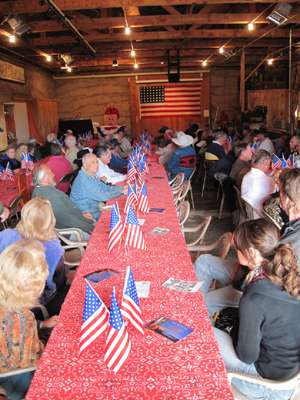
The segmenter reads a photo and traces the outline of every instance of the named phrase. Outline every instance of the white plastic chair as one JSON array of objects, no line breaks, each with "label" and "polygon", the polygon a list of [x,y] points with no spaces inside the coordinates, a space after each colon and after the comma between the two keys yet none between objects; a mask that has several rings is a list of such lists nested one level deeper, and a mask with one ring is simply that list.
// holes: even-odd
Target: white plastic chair
[{"label": "white plastic chair", "polygon": [[169,182],[169,183],[172,188],[172,190],[176,189],[176,187],[180,187],[182,184],[185,178],[185,177],[184,173],[180,172],[170,181]]},{"label": "white plastic chair", "polygon": [[177,205],[177,215],[181,226],[182,228],[184,224],[187,220],[189,216],[190,212],[190,203],[187,201],[183,201]]},{"label": "white plastic chair", "polygon": [[174,201],[176,206],[182,201],[185,199],[190,189],[191,184],[189,180],[185,181],[184,181],[180,190],[178,193],[174,194]]},{"label": "white plastic chair", "polygon": [[234,399],[239,400],[244,400],[248,398],[237,390],[232,384],[232,378],[236,378],[250,383],[262,385],[270,389],[275,390],[294,390],[289,400],[296,400],[296,396],[300,394],[300,371],[294,377],[284,381],[276,381],[253,376],[235,372],[229,372],[228,377],[229,381],[232,386],[234,394]]},{"label": "white plastic chair", "polygon": [[192,239],[192,240],[187,242],[187,239],[186,241],[186,245],[190,251],[190,247],[193,247],[201,243],[204,239],[207,231],[210,225],[212,218],[211,216],[206,216],[201,223],[195,226],[188,227],[184,226],[182,227],[182,231],[184,234],[187,233],[197,233],[199,234]]}]

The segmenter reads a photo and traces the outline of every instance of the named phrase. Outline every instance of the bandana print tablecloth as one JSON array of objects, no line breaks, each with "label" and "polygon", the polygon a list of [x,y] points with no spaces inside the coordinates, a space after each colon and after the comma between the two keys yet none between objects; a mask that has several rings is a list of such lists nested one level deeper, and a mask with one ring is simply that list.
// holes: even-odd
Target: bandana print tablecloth
[{"label": "bandana print tablecloth", "polygon": [[[156,400],[206,399],[233,399],[229,386],[226,374],[210,324],[204,303],[200,293],[183,293],[163,288],[161,284],[171,277],[188,280],[195,280],[194,270],[179,227],[170,189],[163,168],[153,162],[147,180],[150,207],[161,207],[167,210],[162,214],[152,213],[147,215],[143,230],[147,247],[146,251],[131,249],[126,256],[123,246],[109,255],[107,248],[109,212],[105,211],[95,229],[60,315],[60,323],[54,330],[43,355],[27,396],[28,400],[62,399],[66,400],[89,399],[119,399],[133,400],[148,399]],[[103,362],[104,338],[96,340],[80,357],[78,353],[78,341],[81,323],[85,287],[83,276],[98,269],[109,267],[120,271],[119,277],[113,277],[94,286],[106,304],[110,305],[111,289],[115,286],[119,303],[127,264],[131,266],[136,280],[151,281],[151,285],[149,298],[140,300],[144,321],[147,322],[161,316],[170,317],[193,328],[193,333],[180,342],[174,343],[152,331],[146,330],[144,337],[129,326],[129,332],[132,342],[132,349],[128,359],[116,375],[108,370]],[[149,232],[156,226],[169,228],[170,232],[164,236],[154,236]],[[121,211],[124,204],[124,198],[119,201]],[[155,179],[154,176],[163,176],[165,179]]]}]

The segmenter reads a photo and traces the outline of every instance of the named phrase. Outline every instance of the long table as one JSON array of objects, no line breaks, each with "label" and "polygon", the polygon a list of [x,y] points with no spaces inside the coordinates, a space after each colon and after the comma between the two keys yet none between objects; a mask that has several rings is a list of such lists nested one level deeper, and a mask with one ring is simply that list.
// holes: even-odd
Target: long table
[{"label": "long table", "polygon": [[[146,222],[142,228],[147,246],[146,251],[130,249],[127,255],[122,246],[109,254],[107,249],[109,216],[109,212],[104,212],[94,231],[60,314],[60,322],[55,328],[43,354],[26,398],[30,400],[73,399],[124,399],[128,400],[153,399],[161,400],[182,399],[233,399],[222,360],[212,330],[204,302],[200,293],[187,293],[174,291],[161,286],[170,277],[188,280],[195,280],[194,270],[179,226],[169,185],[163,168],[156,163],[152,163],[147,180],[150,207],[161,207],[166,209],[163,214],[151,213],[146,216]],[[118,301],[120,302],[125,270],[129,264],[132,268],[136,281],[150,281],[151,285],[149,298],[140,300],[144,321],[148,322],[162,316],[170,317],[192,328],[193,332],[182,341],[174,343],[152,331],[146,330],[144,337],[130,326],[129,333],[132,343],[132,349],[130,355],[117,374],[108,370],[103,361],[105,338],[101,338],[95,342],[79,357],[78,348],[85,290],[84,275],[99,269],[109,267],[121,272],[118,276],[96,284],[95,289],[109,307],[112,289],[115,285]],[[150,231],[156,226],[169,228],[170,232],[164,236],[153,236]],[[123,198],[118,202],[122,211],[124,202]],[[158,175],[164,179],[157,179]]]}]

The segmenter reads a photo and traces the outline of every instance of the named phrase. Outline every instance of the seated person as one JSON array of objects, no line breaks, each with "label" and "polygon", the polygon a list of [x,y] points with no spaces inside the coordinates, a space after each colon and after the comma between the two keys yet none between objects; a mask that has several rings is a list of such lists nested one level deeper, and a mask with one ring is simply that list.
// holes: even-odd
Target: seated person
[{"label": "seated person", "polygon": [[173,138],[178,134],[173,134],[172,130],[171,129],[167,129],[164,134],[164,137],[156,141],[157,145],[157,148],[156,153],[159,157],[159,163],[163,165],[167,164],[170,160],[171,159],[173,154],[177,148],[177,146],[172,142],[172,138]]},{"label": "seated person", "polygon": [[251,165],[251,161],[253,154],[250,144],[245,143],[241,142],[243,143],[237,143],[234,147],[234,151],[235,155],[237,158],[232,167],[229,175],[235,182],[238,187],[240,187],[243,176],[250,170]]},{"label": "seated person", "polygon": [[111,151],[111,159],[108,165],[111,169],[122,174],[126,174],[127,172],[128,164],[128,160],[121,158],[119,154],[120,154],[120,144],[117,139],[112,139],[108,144]]},{"label": "seated person", "polygon": [[132,150],[132,148],[131,143],[129,139],[126,135],[126,128],[125,126],[121,126],[113,136],[114,139],[117,139],[120,144],[120,156],[123,158],[127,158],[130,154]]},{"label": "seated person", "polygon": [[56,221],[56,227],[59,229],[76,228],[82,230],[84,240],[88,240],[91,233],[94,227],[94,223],[92,215],[88,213],[82,213],[73,203],[65,193],[55,188],[55,183],[54,174],[46,164],[42,164],[34,173],[34,179],[33,179],[35,187],[32,194],[32,198],[37,197],[47,199],[51,204]]},{"label": "seated person", "polygon": [[[279,232],[274,224],[263,219],[241,223],[234,233],[234,243],[240,263],[247,266],[250,271],[245,280],[238,311],[239,321],[238,328],[232,333],[232,338],[223,331],[214,327],[214,331],[227,371],[243,373],[276,381],[281,381],[294,377],[299,371],[300,347],[300,276],[297,267],[296,257],[291,246],[287,244],[283,245],[279,243]],[[249,399],[289,399],[294,390],[284,390],[272,389],[238,379],[233,379],[232,384]]]},{"label": "seated person", "polygon": [[95,154],[87,153],[89,154],[84,155],[82,161],[83,165],[73,183],[70,196],[73,203],[84,213],[90,213],[96,221],[100,218],[101,209],[102,203],[120,196],[126,192],[126,188],[118,186],[112,186],[104,183],[96,176],[98,169],[98,160]]},{"label": "seated person", "polygon": [[[210,314],[220,309],[230,306],[235,306],[239,303],[240,291],[233,288],[235,287],[239,288],[237,280],[243,271],[236,260],[225,260],[209,254],[203,254],[198,257],[194,265],[197,279],[202,282],[201,290],[205,295],[205,301]],[[280,191],[281,206],[288,216],[290,222],[284,229],[279,243],[291,244],[297,257],[299,272],[300,270],[300,173],[300,169],[286,169],[280,176],[280,181],[279,185]],[[219,289],[208,292],[213,280],[217,280],[222,287]]]},{"label": "seated person", "polygon": [[266,134],[263,130],[261,130],[254,134],[254,139],[257,144],[257,151],[262,150],[264,150],[271,154],[275,153],[275,149],[272,141]]},{"label": "seated person", "polygon": [[38,240],[43,244],[48,265],[48,274],[46,287],[43,296],[43,302],[45,305],[56,296],[58,288],[57,285],[57,281],[62,287],[65,283],[64,274],[63,259],[64,251],[57,237],[54,229],[56,221],[49,201],[41,198],[34,198],[25,204],[21,211],[21,219],[15,229],[6,229],[0,232],[0,253],[10,245],[22,239],[29,239]]},{"label": "seated person", "polygon": [[57,134],[56,136],[56,134],[52,132],[53,133],[48,134],[46,138],[46,142],[44,146],[40,147],[40,153],[42,158],[45,158],[50,156],[51,154],[51,144],[54,143],[58,144]]},{"label": "seated person", "polygon": [[300,137],[296,135],[292,136],[289,142],[290,154],[292,154],[299,155]]},{"label": "seated person", "polygon": [[192,146],[193,142],[193,138],[189,135],[187,135],[183,132],[178,132],[176,137],[172,138],[172,142],[177,146],[171,158],[165,165],[167,171],[170,179],[173,179],[178,173],[182,172],[185,174],[185,178],[188,179],[191,175],[196,164],[196,153],[194,147]]},{"label": "seated person", "polygon": [[[0,373],[4,373],[19,369],[23,369],[36,366],[45,345],[39,340],[38,329],[52,328],[58,323],[58,317],[54,316],[46,321],[37,322],[34,315],[30,310],[39,303],[39,298],[44,289],[48,273],[48,269],[43,246],[39,241],[27,240],[21,240],[5,249],[0,255],[0,310],[1,332],[1,358]],[[6,391],[7,399],[24,399],[34,372],[26,372],[21,374],[0,378],[0,386]]]},{"label": "seated person", "polygon": [[11,170],[13,170],[21,168],[21,163],[16,158],[16,150],[14,146],[13,145],[9,145],[4,155],[1,157],[0,162],[1,167],[4,169],[8,166]]},{"label": "seated person", "polygon": [[125,181],[127,177],[127,175],[121,174],[111,169],[108,165],[111,159],[111,152],[108,146],[106,145],[102,145],[95,148],[94,152],[95,153],[98,159],[98,170],[96,175],[103,181],[107,183],[116,184]]},{"label": "seated person", "polygon": [[206,150],[206,153],[212,154],[216,157],[215,160],[219,160],[225,157],[227,153],[226,150],[226,146],[228,142],[228,137],[226,133],[221,131],[216,133],[215,138],[208,146]]},{"label": "seated person", "polygon": [[22,154],[27,154],[28,152],[28,145],[24,143],[21,143],[17,145],[16,152],[16,158],[20,163],[22,159]]},{"label": "seated person", "polygon": [[241,186],[241,197],[254,208],[254,214],[257,219],[261,214],[264,201],[275,191],[276,187],[274,179],[269,175],[271,163],[271,156],[268,152],[264,150],[260,150],[254,155],[252,162],[251,169],[243,178]]},{"label": "seated person", "polygon": [[72,173],[73,171],[72,165],[70,163],[66,158],[62,151],[61,146],[53,142],[50,146],[51,155],[46,162],[46,163],[53,173],[54,175],[57,189],[58,189],[66,193],[68,192],[70,184],[67,182],[63,183],[59,183],[61,179],[66,175]]},{"label": "seated person", "polygon": [[79,150],[79,149],[76,144],[77,142],[76,138],[74,135],[70,134],[68,134],[65,139],[64,144],[65,142],[65,156],[72,166],[73,170],[77,169],[77,165],[73,162],[77,159],[77,154]]},{"label": "seated person", "polygon": [[212,176],[216,173],[223,173],[229,175],[230,171],[235,160],[234,154],[231,150],[231,144],[227,134],[222,131],[216,132],[215,139],[207,147],[205,155],[205,159],[215,161],[215,162],[211,167],[209,171],[209,175]]}]

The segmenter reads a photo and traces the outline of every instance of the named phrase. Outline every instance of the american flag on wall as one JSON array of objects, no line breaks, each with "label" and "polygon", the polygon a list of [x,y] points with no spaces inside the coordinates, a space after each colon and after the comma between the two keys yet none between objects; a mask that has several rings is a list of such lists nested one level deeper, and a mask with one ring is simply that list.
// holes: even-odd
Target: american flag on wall
[{"label": "american flag on wall", "polygon": [[179,84],[174,84],[154,85],[140,86],[139,90],[140,98],[140,105],[141,117],[158,117],[179,116],[183,115],[188,116],[199,116],[201,113],[201,81],[190,84],[185,83]]}]

